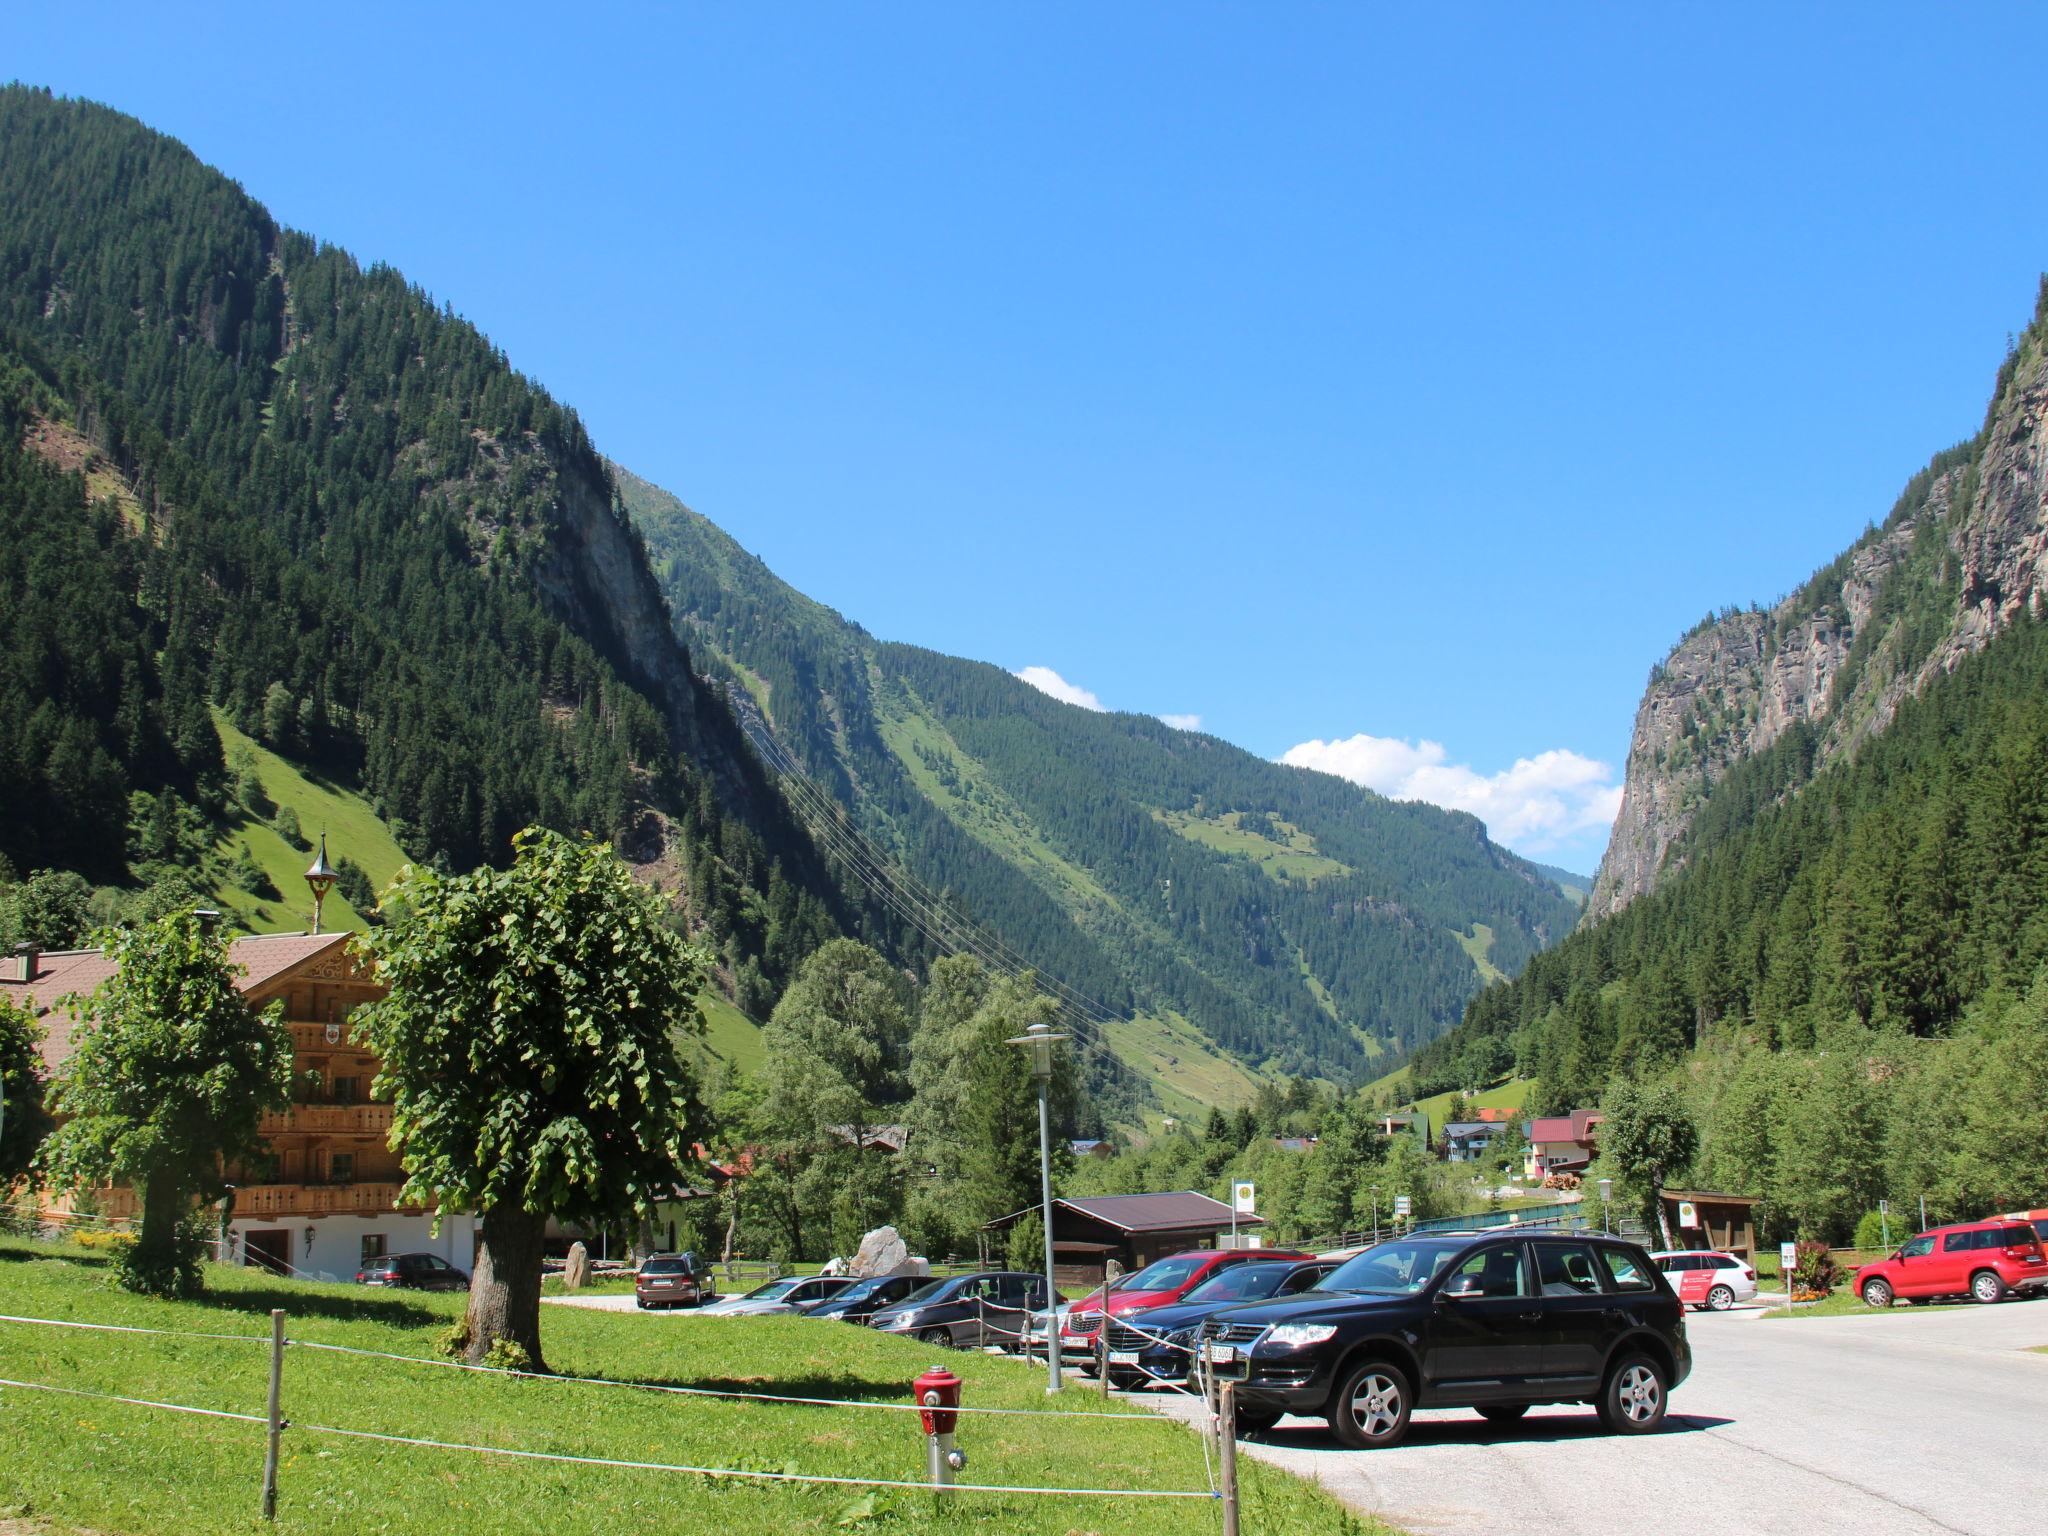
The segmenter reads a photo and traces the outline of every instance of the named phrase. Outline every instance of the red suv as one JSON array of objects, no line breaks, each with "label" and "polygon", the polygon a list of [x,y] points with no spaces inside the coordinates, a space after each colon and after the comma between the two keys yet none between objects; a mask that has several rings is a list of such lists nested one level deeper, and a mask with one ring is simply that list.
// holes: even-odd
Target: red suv
[{"label": "red suv", "polygon": [[2011,1292],[2029,1293],[2048,1289],[2048,1258],[2033,1227],[2024,1221],[1994,1220],[1944,1226],[1914,1236],[1887,1258],[1865,1266],[1857,1271],[1852,1288],[1869,1306],[1889,1307],[1898,1296],[1917,1302],[1934,1297],[1969,1295],[1982,1304],[1999,1301]]},{"label": "red suv", "polygon": [[[1111,1317],[1174,1303],[1225,1267],[1255,1261],[1301,1262],[1315,1256],[1289,1250],[1237,1249],[1233,1250],[1190,1250],[1162,1258],[1121,1280],[1106,1302]],[[1081,1356],[1093,1351],[1104,1308],[1099,1298],[1076,1303],[1068,1312],[1061,1327],[1061,1352]]]}]

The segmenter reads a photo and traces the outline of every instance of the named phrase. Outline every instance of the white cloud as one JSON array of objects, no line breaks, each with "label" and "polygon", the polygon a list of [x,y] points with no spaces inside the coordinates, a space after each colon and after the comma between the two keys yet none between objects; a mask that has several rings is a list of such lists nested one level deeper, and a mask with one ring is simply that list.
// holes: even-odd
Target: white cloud
[{"label": "white cloud", "polygon": [[1165,713],[1156,718],[1174,729],[1191,732],[1200,730],[1203,717],[1199,714],[1181,714]]},{"label": "white cloud", "polygon": [[1517,760],[1510,768],[1487,776],[1465,765],[1450,763],[1441,743],[1376,737],[1362,733],[1346,739],[1302,742],[1282,755],[1282,762],[1332,773],[1396,799],[1418,800],[1478,815],[1496,841],[1528,853],[1545,853],[1584,835],[1607,830],[1618,812],[1623,792],[1610,765],[1569,750],[1555,749]]},{"label": "white cloud", "polygon": [[1027,666],[1014,674],[1019,679],[1053,698],[1096,712],[1104,712],[1105,707],[1093,692],[1069,683],[1051,668],[1040,666]]}]

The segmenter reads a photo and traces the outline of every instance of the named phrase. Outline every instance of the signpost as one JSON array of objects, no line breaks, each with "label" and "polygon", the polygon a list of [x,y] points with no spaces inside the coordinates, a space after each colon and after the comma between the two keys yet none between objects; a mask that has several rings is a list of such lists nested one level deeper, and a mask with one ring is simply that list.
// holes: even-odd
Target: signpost
[{"label": "signpost", "polygon": [[1878,1210],[1881,1222],[1881,1241],[1884,1248],[1889,1252],[1890,1244],[1888,1222],[1888,1199],[1880,1198],[1878,1202]]},{"label": "signpost", "polygon": [[1788,1311],[1796,1306],[1793,1274],[1797,1261],[1796,1242],[1785,1242],[1780,1245],[1781,1276],[1785,1285]]},{"label": "signpost", "polygon": [[1255,1215],[1255,1185],[1245,1180],[1233,1184],[1232,1199],[1231,1246],[1234,1251],[1238,1247],[1237,1230],[1237,1219],[1239,1215]]},{"label": "signpost", "polygon": [[1410,1195],[1396,1195],[1394,1202],[1394,1215],[1397,1223],[1408,1223],[1412,1210],[1412,1200]]}]

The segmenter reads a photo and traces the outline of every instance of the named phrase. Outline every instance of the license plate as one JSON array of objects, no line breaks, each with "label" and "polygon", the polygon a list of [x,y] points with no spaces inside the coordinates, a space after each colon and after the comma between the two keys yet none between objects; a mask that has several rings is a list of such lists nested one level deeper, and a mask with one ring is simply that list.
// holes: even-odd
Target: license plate
[{"label": "license plate", "polygon": [[673,1288],[676,1282],[669,1280],[657,1279],[650,1281],[650,1288]]},{"label": "license plate", "polygon": [[1207,1358],[1212,1364],[1225,1365],[1234,1364],[1238,1358],[1238,1350],[1235,1345],[1211,1344],[1207,1346]]},{"label": "license plate", "polygon": [[1108,1356],[1109,1364],[1119,1366],[1136,1366],[1140,1355],[1135,1351],[1111,1351]]}]

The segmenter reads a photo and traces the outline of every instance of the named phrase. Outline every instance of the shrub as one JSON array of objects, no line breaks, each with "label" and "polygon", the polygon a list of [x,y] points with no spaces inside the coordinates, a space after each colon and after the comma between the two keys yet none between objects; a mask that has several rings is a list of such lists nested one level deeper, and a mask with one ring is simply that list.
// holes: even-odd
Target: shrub
[{"label": "shrub", "polygon": [[473,1336],[466,1313],[446,1329],[437,1341],[437,1350],[450,1358],[461,1359],[466,1357]]},{"label": "shrub", "polygon": [[1796,1244],[1792,1283],[1794,1299],[1802,1301],[1822,1299],[1832,1292],[1842,1280],[1842,1273],[1826,1244],[1802,1239]]},{"label": "shrub", "polygon": [[1865,1213],[1859,1220],[1855,1229],[1852,1246],[1859,1250],[1878,1250],[1887,1247],[1887,1233],[1893,1242],[1903,1235],[1898,1227],[1890,1224],[1875,1210]]},{"label": "shrub", "polygon": [[533,1369],[532,1360],[525,1348],[513,1339],[501,1337],[494,1340],[485,1354],[482,1364],[499,1369],[526,1371]]},{"label": "shrub", "polygon": [[203,1273],[201,1265],[204,1237],[197,1223],[181,1222],[169,1250],[151,1254],[126,1234],[107,1234],[122,1239],[109,1245],[113,1252],[113,1268],[118,1284],[130,1291],[163,1299],[188,1300],[203,1293]]}]

